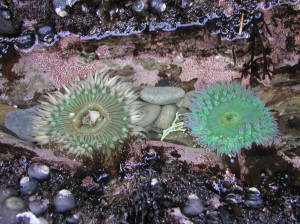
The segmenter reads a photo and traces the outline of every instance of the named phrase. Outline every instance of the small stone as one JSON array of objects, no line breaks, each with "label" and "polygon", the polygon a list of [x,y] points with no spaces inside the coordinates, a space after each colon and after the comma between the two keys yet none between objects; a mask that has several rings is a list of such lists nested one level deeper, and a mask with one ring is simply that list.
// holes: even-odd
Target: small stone
[{"label": "small stone", "polygon": [[8,198],[4,201],[4,205],[6,209],[10,210],[19,211],[25,208],[25,203],[22,199],[15,196],[13,196]]},{"label": "small stone", "polygon": [[171,126],[172,122],[173,122],[176,115],[177,107],[174,105],[164,105],[163,107],[162,105],[161,111],[159,115],[153,124],[157,127],[161,129],[166,129]]},{"label": "small stone", "polygon": [[46,198],[45,200],[38,200],[30,201],[28,204],[28,206],[30,210],[34,215],[39,216],[41,215],[47,210],[49,202]]},{"label": "small stone", "polygon": [[146,104],[145,106],[141,107],[141,109],[140,110],[143,115],[143,116],[142,120],[137,124],[142,127],[146,127],[152,124],[156,119],[159,115],[161,110],[161,106],[156,105],[152,104]]},{"label": "small stone", "polygon": [[34,224],[32,223],[36,224],[40,224],[39,220],[38,219],[32,212],[28,211],[26,212],[25,212],[17,214],[18,223],[25,223]]},{"label": "small stone", "polygon": [[183,89],[176,87],[147,87],[142,90],[140,94],[140,98],[146,102],[158,105],[164,105],[178,103],[185,95],[185,93]]},{"label": "small stone", "polygon": [[40,224],[49,224],[49,222],[43,217],[38,217],[39,223]]},{"label": "small stone", "polygon": [[18,195],[18,191],[16,189],[12,188],[7,188],[3,189],[0,189],[0,205],[2,201],[11,196],[15,196]]},{"label": "small stone", "polygon": [[13,111],[7,114],[4,119],[4,124],[6,128],[22,139],[29,142],[34,141],[33,137],[30,135],[31,127],[32,125],[30,120],[36,109],[36,107],[31,107],[31,108]]},{"label": "small stone", "polygon": [[251,209],[254,208],[261,208],[263,205],[263,201],[260,192],[257,188],[253,187],[252,187],[248,189],[245,196],[245,200],[244,202],[245,206]]},{"label": "small stone", "polygon": [[183,204],[181,208],[181,211],[185,216],[190,217],[196,216],[202,213],[204,209],[204,207],[203,202],[199,199],[197,195],[193,194],[190,194],[187,199]]},{"label": "small stone", "polygon": [[182,108],[188,108],[188,107],[190,103],[190,96],[195,92],[193,91],[189,91],[191,92],[187,92],[182,100],[179,101],[176,105],[177,107]]}]

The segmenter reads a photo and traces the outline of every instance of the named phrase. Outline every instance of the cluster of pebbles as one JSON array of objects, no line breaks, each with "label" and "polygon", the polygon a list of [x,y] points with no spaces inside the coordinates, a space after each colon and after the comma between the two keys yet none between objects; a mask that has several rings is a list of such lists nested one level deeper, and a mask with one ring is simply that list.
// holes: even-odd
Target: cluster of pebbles
[{"label": "cluster of pebbles", "polygon": [[185,108],[187,106],[189,93],[186,94],[184,90],[178,87],[147,87],[142,90],[140,94],[140,98],[146,103],[141,109],[143,116],[143,120],[138,124],[146,129],[152,127],[158,128],[163,130],[169,128],[174,120],[177,112],[181,114],[187,111]]},{"label": "cluster of pebbles", "polygon": [[[75,208],[76,203],[74,195],[67,189],[62,189],[55,194],[51,201],[37,194],[40,184],[50,179],[50,168],[46,165],[39,163],[33,163],[28,170],[28,175],[22,178],[19,183],[20,189],[18,190],[11,188],[1,190],[0,195],[0,214],[1,222],[6,223],[27,223],[45,224],[49,223],[43,215],[49,210],[59,213],[68,212]],[[65,220],[69,223],[75,224],[79,223],[79,218],[77,214],[73,214]]]}]

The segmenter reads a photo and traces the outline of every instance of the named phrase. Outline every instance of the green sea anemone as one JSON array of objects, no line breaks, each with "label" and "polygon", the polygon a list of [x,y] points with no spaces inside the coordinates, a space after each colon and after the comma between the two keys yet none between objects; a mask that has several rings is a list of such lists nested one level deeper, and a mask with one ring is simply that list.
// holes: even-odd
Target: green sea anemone
[{"label": "green sea anemone", "polygon": [[140,108],[143,104],[137,101],[138,96],[135,92],[132,84],[117,76],[110,78],[108,72],[101,74],[98,72],[95,74],[89,74],[85,80],[77,80],[73,83],[67,86],[63,86],[63,92],[57,91],[47,95],[47,102],[41,102],[32,119],[32,134],[35,140],[42,145],[51,142],[61,143],[64,148],[69,149],[68,153],[74,154],[77,156],[91,156],[93,149],[98,150],[103,147],[109,149],[114,146],[115,142],[127,136],[129,132],[135,132],[142,131],[142,128],[138,127],[137,123],[141,118]]},{"label": "green sea anemone", "polygon": [[243,88],[240,84],[233,82],[234,83],[218,84],[211,85],[205,89],[195,91],[191,98],[189,108],[191,112],[184,115],[184,121],[186,125],[190,130],[192,135],[196,136],[196,141],[207,144],[210,149],[217,150],[217,155],[228,154],[240,154],[241,148],[251,148],[252,142],[264,144],[274,139],[278,135],[277,126],[271,113],[261,100],[249,89]]}]

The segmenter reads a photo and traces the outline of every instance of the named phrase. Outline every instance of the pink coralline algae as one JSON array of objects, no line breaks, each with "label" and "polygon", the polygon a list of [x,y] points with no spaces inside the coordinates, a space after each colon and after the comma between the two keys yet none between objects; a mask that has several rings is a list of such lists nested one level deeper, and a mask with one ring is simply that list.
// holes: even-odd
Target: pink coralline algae
[{"label": "pink coralline algae", "polygon": [[239,78],[241,74],[237,71],[234,71],[229,68],[228,65],[234,62],[229,58],[221,56],[210,56],[212,57],[203,58],[199,59],[195,57],[190,57],[185,59],[182,65],[183,70],[180,76],[182,81],[189,81],[195,78],[199,79],[194,85],[195,89],[200,89],[209,84],[217,82],[223,82],[230,81],[235,78]]},{"label": "pink coralline algae", "polygon": [[107,58],[111,56],[109,49],[107,45],[102,45],[98,47],[95,52],[99,58]]},{"label": "pink coralline algae", "polygon": [[[19,64],[25,64],[25,66],[34,65],[39,70],[32,71],[42,76],[46,80],[51,80],[53,85],[57,88],[61,87],[63,83],[64,85],[72,81],[74,81],[77,76],[82,76],[87,74],[87,72],[92,72],[90,73],[96,72],[99,68],[101,63],[98,61],[94,61],[90,63],[86,63],[75,55],[70,56],[65,58],[58,52],[48,52],[44,49],[40,49],[42,50],[37,50],[27,55],[23,55],[20,59],[19,63],[16,64],[14,68],[15,72],[20,72],[20,68]],[[27,72],[25,78],[29,77]]]},{"label": "pink coralline algae", "polygon": [[82,182],[81,186],[89,189],[99,188],[100,185],[99,184],[94,182],[93,178],[90,176],[86,176],[82,181]]}]

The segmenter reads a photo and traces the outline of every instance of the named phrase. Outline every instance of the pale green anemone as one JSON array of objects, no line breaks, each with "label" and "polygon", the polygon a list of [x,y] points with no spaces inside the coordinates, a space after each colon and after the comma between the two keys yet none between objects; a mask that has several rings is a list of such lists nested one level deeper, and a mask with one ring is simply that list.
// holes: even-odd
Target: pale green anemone
[{"label": "pale green anemone", "polygon": [[234,83],[218,84],[211,85],[205,89],[195,91],[191,98],[189,108],[191,112],[184,115],[184,121],[187,127],[190,128],[190,132],[196,137],[196,141],[207,144],[210,149],[217,150],[217,155],[228,154],[240,154],[241,148],[249,148],[253,142],[260,144],[264,144],[274,139],[278,134],[276,123],[270,111],[264,104],[250,89],[246,89],[237,83],[233,82]]},{"label": "pale green anemone", "polygon": [[64,148],[69,149],[68,152],[77,156],[91,156],[93,150],[98,150],[104,146],[108,150],[114,146],[117,141],[125,137],[131,132],[137,132],[143,130],[136,124],[141,118],[140,108],[143,104],[137,101],[138,96],[135,91],[131,83],[125,81],[120,76],[110,77],[108,73],[101,74],[99,73],[88,75],[84,81],[79,79],[67,86],[63,86],[64,92],[57,91],[47,95],[47,102],[41,102],[32,121],[32,134],[37,142],[42,145],[51,142],[61,143]]}]

